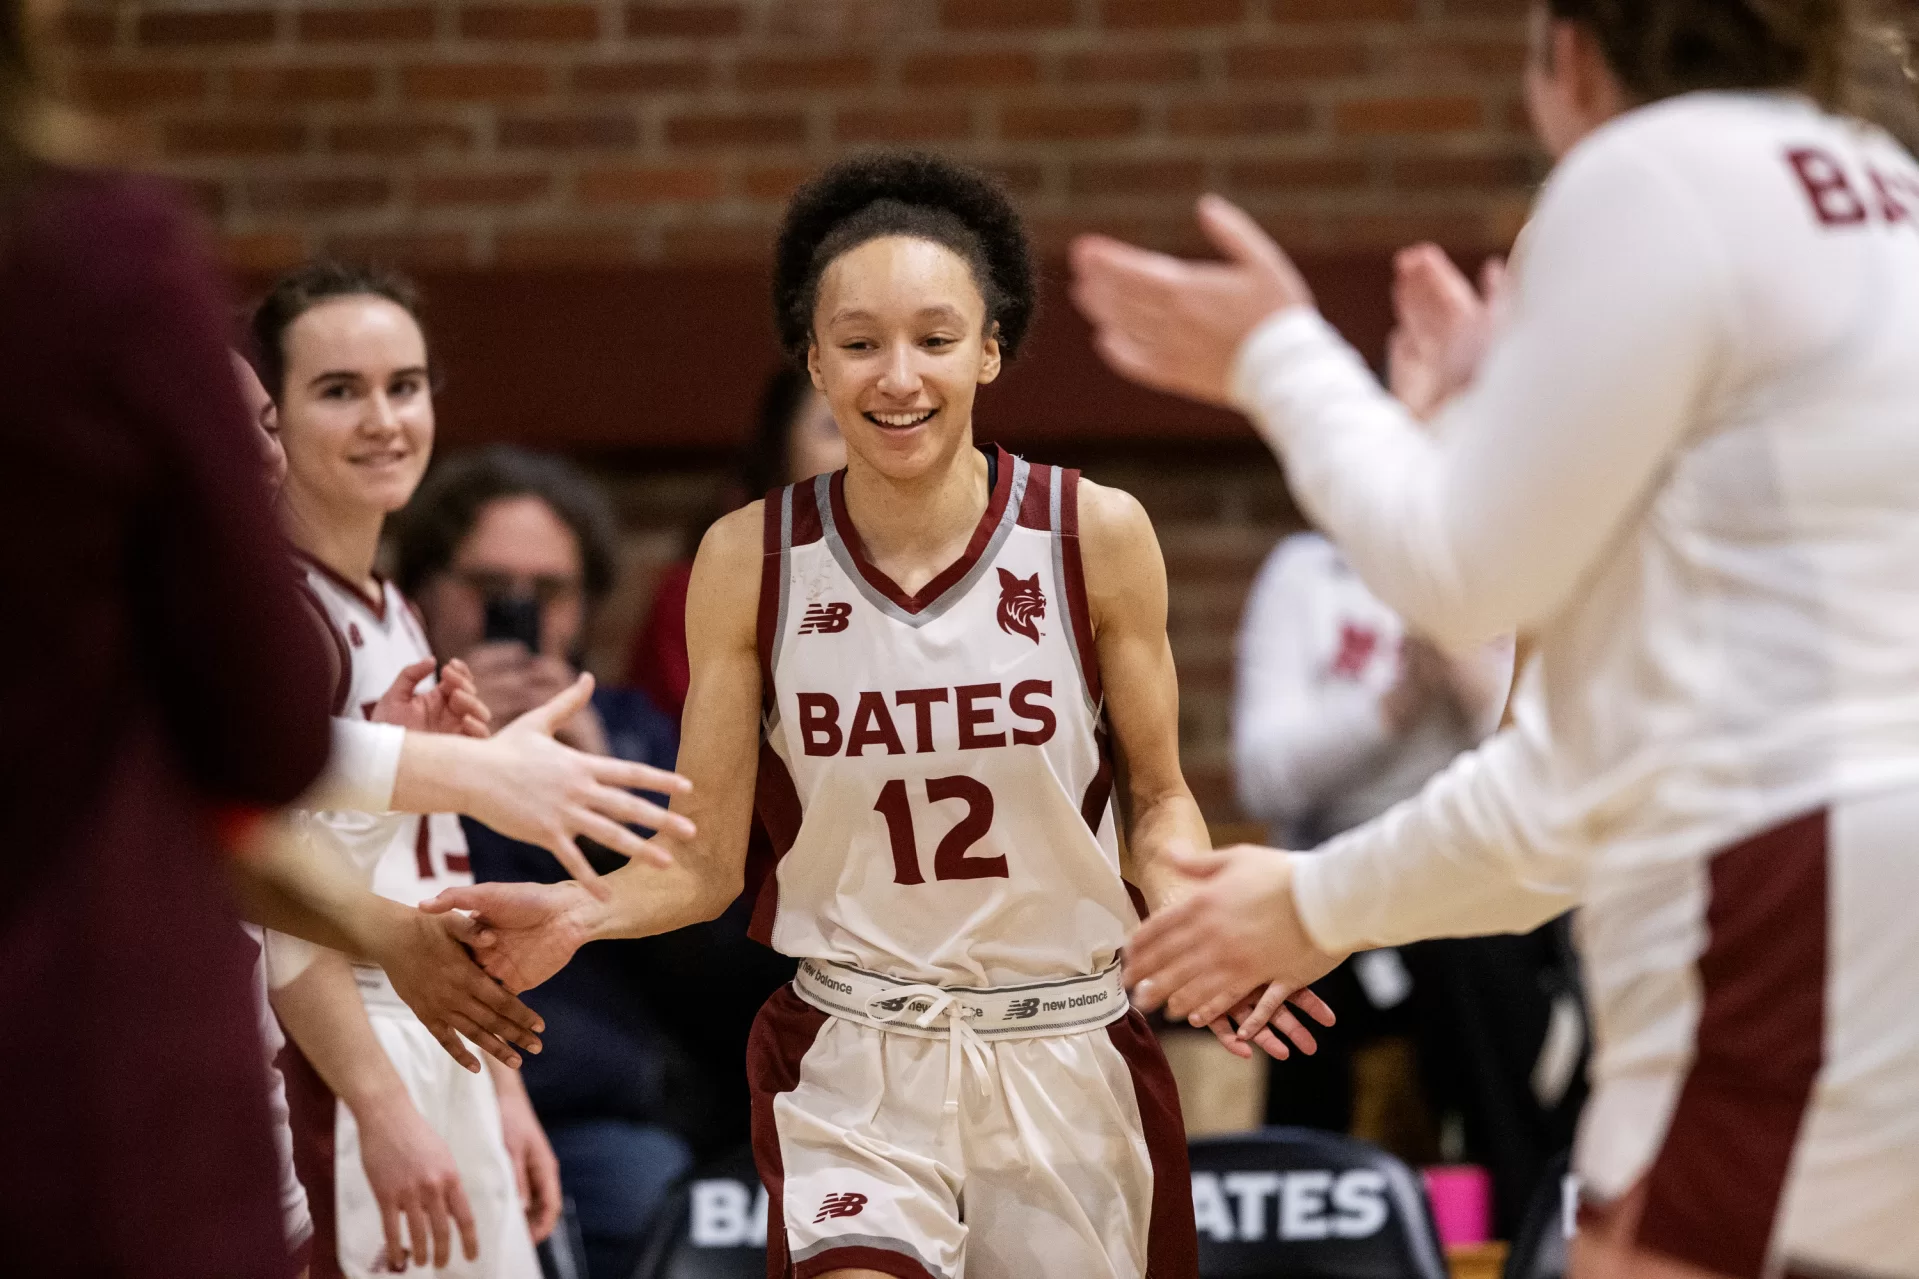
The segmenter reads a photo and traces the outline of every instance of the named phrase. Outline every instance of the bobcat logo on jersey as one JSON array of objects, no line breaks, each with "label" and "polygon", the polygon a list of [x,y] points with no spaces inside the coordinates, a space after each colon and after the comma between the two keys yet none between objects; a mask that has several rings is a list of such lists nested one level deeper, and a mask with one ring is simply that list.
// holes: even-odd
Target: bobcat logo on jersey
[{"label": "bobcat logo on jersey", "polygon": [[831,634],[845,631],[849,627],[852,608],[851,604],[842,601],[811,604],[802,619],[798,634]]},{"label": "bobcat logo on jersey", "polygon": [[1023,635],[1038,644],[1040,636],[1036,621],[1045,617],[1046,601],[1040,588],[1038,572],[1023,580],[1004,568],[1000,568],[1001,594],[998,611],[998,624],[1005,633]]},{"label": "bobcat logo on jersey", "polygon": [[851,1217],[861,1213],[868,1200],[866,1195],[854,1191],[827,1195],[814,1219],[815,1225],[831,1218]]}]

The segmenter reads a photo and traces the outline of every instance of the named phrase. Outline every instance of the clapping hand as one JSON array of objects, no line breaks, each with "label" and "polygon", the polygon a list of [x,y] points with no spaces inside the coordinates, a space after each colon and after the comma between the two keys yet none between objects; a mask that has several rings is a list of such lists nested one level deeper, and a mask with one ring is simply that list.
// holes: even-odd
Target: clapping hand
[{"label": "clapping hand", "polygon": [[[491,715],[485,703],[479,698],[472,673],[463,661],[454,658],[442,668],[430,657],[405,667],[377,702],[368,718],[376,722],[394,724],[412,731],[461,734],[480,738],[488,737]],[[439,677],[434,687],[422,693],[417,687],[439,669]]]},{"label": "clapping hand", "polygon": [[1344,958],[1319,951],[1307,935],[1293,902],[1290,853],[1244,845],[1210,852],[1168,852],[1174,866],[1195,882],[1189,895],[1149,916],[1126,949],[1125,974],[1135,1005],[1145,1012],[1164,1006],[1168,1016],[1211,1028],[1234,1052],[1248,1056],[1253,1043],[1277,1058],[1287,1055],[1275,1029],[1308,1053],[1316,1047],[1310,1032],[1286,1005],[1288,1001],[1325,1027],[1333,1024],[1334,1014],[1308,987]]},{"label": "clapping hand", "polygon": [[1503,261],[1490,258],[1483,267],[1479,292],[1438,246],[1423,242],[1400,251],[1395,257],[1393,295],[1395,325],[1388,342],[1388,380],[1391,391],[1419,420],[1427,420],[1473,380],[1507,299],[1509,284]]}]

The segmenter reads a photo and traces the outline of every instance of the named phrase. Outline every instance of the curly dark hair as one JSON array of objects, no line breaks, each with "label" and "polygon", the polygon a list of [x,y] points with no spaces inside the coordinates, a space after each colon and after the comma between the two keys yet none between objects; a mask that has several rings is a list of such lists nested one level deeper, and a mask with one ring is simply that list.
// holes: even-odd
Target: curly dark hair
[{"label": "curly dark hair", "polygon": [[333,298],[371,295],[389,300],[407,312],[422,329],[419,292],[411,279],[401,274],[372,264],[317,258],[278,277],[254,309],[249,324],[251,347],[249,354],[269,394],[277,401],[283,392],[286,367],[285,332],[308,309]]},{"label": "curly dark hair", "polygon": [[526,496],[540,498],[573,532],[580,548],[585,592],[590,603],[603,598],[613,584],[618,524],[609,500],[593,480],[564,458],[505,445],[495,445],[447,458],[430,471],[408,505],[389,522],[394,558],[394,581],[410,597],[451,564],[460,544],[470,535],[483,508],[498,499]]},{"label": "curly dark hair", "polygon": [[912,151],[886,151],[851,157],[832,166],[801,188],[790,202],[776,243],[773,299],[780,344],[797,360],[803,360],[810,344],[818,284],[828,264],[846,252],[876,238],[901,234],[926,239],[948,248],[967,262],[985,301],[988,330],[995,330],[1004,357],[1015,357],[1037,310],[1035,272],[1027,236],[1010,198],[996,181],[979,171],[931,154]]}]

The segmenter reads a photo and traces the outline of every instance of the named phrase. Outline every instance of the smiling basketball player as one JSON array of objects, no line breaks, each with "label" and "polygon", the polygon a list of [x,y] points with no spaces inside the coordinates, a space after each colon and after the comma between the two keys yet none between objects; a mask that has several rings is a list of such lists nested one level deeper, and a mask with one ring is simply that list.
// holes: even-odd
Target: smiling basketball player
[{"label": "smiling basketball player", "polygon": [[[609,903],[569,885],[491,884],[442,894],[438,905],[479,911],[483,962],[515,990],[544,980],[586,939],[656,933],[713,917],[749,882],[757,889],[756,934],[803,961],[795,983],[768,1001],[749,1047],[759,1168],[773,1200],[770,1275],[1000,1278],[1194,1275],[1195,1239],[1184,1140],[1173,1083],[1145,1021],[1125,1004],[1116,958],[1139,919],[1121,864],[1113,800],[1127,826],[1128,876],[1149,907],[1169,899],[1168,849],[1206,847],[1206,827],[1180,772],[1164,568],[1148,518],[1131,497],[973,441],[973,399],[1023,339],[1034,307],[1026,238],[1004,195],[979,175],[927,156],[887,155],[839,164],[797,195],[779,240],[776,303],[783,340],[829,401],[849,450],[847,469],[779,490],[709,531],[694,568],[687,626],[693,668],[679,768],[696,786],[685,808],[700,836],[608,877]],[[780,856],[772,866],[744,865],[756,774],[758,807]],[[1288,1013],[1281,1026],[1308,1051],[1312,1038]]]}]

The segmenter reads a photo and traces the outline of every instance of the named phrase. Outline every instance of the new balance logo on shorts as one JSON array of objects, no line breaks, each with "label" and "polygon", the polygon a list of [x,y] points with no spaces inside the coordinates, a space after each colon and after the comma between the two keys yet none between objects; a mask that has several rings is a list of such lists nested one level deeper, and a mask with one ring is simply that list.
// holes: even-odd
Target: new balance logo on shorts
[{"label": "new balance logo on shorts", "polygon": [[818,1224],[830,1218],[850,1217],[860,1214],[867,1202],[867,1196],[855,1191],[829,1195],[826,1197],[814,1219],[814,1224]]},{"label": "new balance logo on shorts", "polygon": [[1038,1014],[1040,1001],[1037,997],[1013,1001],[1009,1004],[1001,1020],[1021,1020],[1033,1018]]},{"label": "new balance logo on shorts", "polygon": [[852,608],[849,602],[831,601],[824,603],[816,603],[809,606],[802,619],[798,634],[831,634],[845,631],[849,627]]}]

